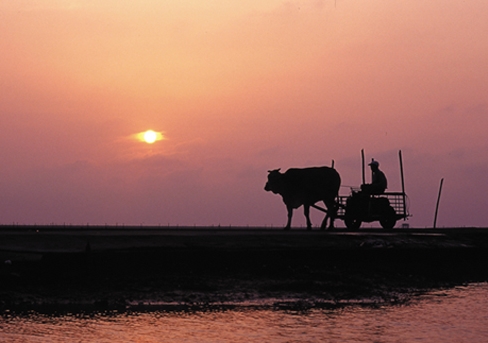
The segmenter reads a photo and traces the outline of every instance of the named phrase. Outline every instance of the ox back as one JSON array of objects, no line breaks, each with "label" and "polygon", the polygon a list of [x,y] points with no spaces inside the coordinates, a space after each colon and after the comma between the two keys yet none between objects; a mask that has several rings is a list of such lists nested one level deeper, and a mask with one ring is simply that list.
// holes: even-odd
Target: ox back
[{"label": "ox back", "polygon": [[335,169],[327,167],[313,167],[301,169],[295,168],[288,169],[284,174],[285,194],[282,194],[284,201],[289,200],[295,209],[304,204],[311,205],[319,201],[335,201],[339,191],[341,180],[339,174]]}]

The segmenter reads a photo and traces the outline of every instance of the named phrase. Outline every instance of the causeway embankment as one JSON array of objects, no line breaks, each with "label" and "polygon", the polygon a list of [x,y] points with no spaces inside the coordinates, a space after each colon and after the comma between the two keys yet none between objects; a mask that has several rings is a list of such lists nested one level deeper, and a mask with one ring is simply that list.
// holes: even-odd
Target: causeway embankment
[{"label": "causeway embankment", "polygon": [[288,231],[276,228],[220,227],[163,227],[67,226],[16,226],[0,226],[0,310],[65,306],[69,307],[118,308],[156,304],[190,305],[250,302],[262,299],[299,299],[301,303],[328,304],[337,302],[370,300],[394,302],[428,289],[488,281],[488,228],[396,229],[388,231],[380,229],[362,229],[352,232],[341,229],[330,231],[295,229]]}]

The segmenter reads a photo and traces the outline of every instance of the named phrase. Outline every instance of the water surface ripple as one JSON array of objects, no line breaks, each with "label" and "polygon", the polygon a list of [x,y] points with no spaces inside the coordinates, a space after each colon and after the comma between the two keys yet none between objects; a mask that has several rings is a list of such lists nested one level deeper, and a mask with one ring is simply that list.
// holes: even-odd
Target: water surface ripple
[{"label": "water surface ripple", "polygon": [[48,315],[33,312],[25,314],[5,313],[0,319],[0,341],[5,342],[141,342],[327,342],[375,342],[379,343],[402,342],[483,342],[488,335],[488,283],[478,283],[421,295],[404,304],[367,306],[351,305],[328,309],[280,310],[269,308],[236,305],[233,309],[200,311],[157,311],[118,313],[114,312],[88,314],[72,313]]}]

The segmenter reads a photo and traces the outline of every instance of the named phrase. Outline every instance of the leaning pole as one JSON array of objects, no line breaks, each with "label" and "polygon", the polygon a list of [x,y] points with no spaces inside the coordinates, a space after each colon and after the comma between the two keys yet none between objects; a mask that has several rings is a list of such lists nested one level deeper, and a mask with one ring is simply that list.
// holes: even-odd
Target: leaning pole
[{"label": "leaning pole", "polygon": [[433,226],[434,230],[436,228],[436,224],[437,220],[438,210],[441,194],[442,189],[443,185],[443,179],[444,181],[443,177],[440,182],[440,184],[438,196],[436,206],[434,220]]},{"label": "leaning pole", "polygon": [[404,180],[403,161],[402,155],[402,151],[400,149],[399,152],[399,156],[401,183],[402,188],[403,206],[403,214],[405,215],[404,220],[406,220],[407,209],[406,208],[406,197]]}]

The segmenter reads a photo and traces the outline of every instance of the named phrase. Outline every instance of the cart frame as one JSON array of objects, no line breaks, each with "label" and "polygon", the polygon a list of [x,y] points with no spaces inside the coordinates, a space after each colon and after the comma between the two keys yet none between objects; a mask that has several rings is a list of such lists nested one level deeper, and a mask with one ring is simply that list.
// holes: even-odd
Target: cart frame
[{"label": "cart frame", "polygon": [[[399,219],[407,220],[410,215],[407,208],[403,169],[402,152],[399,150],[399,157],[401,178],[402,192],[388,192],[378,195],[373,195],[367,194],[356,188],[351,188],[351,194],[346,196],[340,195],[336,198],[337,208],[336,218],[343,220],[348,228],[353,229],[359,229],[362,222],[370,222],[379,221],[383,228],[391,230]],[[364,185],[365,183],[365,171],[364,150],[361,150],[362,160],[362,179]]]}]

